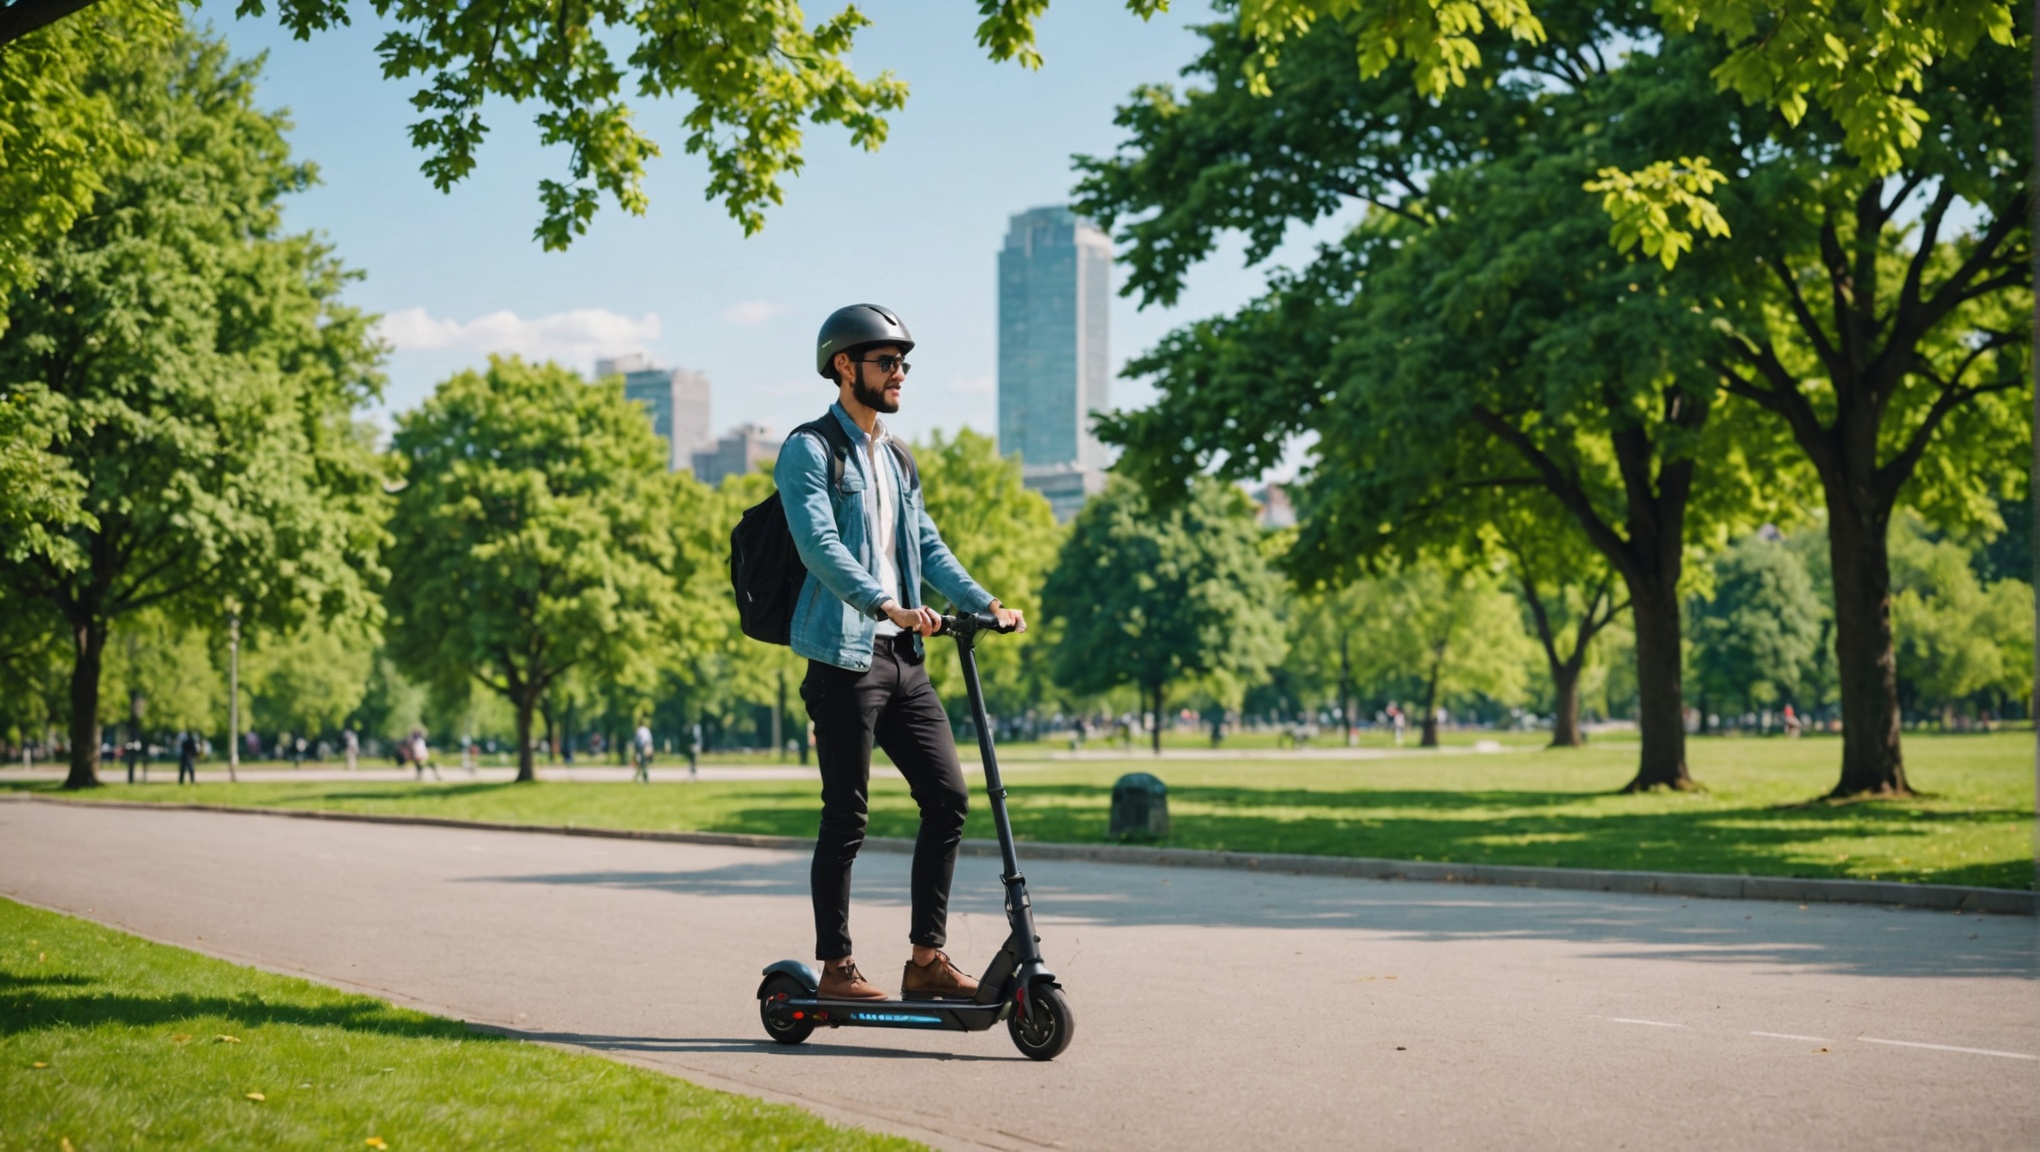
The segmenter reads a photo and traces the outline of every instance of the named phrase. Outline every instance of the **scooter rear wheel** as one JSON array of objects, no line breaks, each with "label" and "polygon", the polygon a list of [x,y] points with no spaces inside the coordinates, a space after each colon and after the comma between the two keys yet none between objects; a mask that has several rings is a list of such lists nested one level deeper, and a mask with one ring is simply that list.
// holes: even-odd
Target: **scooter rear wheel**
[{"label": "scooter rear wheel", "polygon": [[809,1020],[794,1020],[781,1015],[776,1018],[774,1010],[775,999],[780,996],[806,998],[811,991],[790,976],[778,975],[767,983],[760,996],[761,1020],[768,1035],[775,1042],[787,1045],[799,1045],[809,1038],[816,1026]]},{"label": "scooter rear wheel", "polygon": [[1052,1060],[1067,1048],[1073,1036],[1073,1014],[1061,989],[1043,983],[1028,990],[1025,1011],[1017,1010],[1008,1020],[1009,1035],[1021,1053],[1032,1059],[1044,1061]]}]

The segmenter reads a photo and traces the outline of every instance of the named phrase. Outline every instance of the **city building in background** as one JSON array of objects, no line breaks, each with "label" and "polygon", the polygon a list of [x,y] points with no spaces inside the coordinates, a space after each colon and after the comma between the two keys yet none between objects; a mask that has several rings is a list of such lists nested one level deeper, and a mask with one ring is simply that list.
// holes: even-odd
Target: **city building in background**
[{"label": "city building in background", "polygon": [[746,474],[768,461],[775,459],[782,441],[766,426],[748,423],[737,426],[717,441],[713,448],[693,453],[691,460],[694,477],[712,488],[718,486],[726,477]]},{"label": "city building in background", "polygon": [[689,467],[696,453],[712,447],[710,382],[704,374],[687,370],[657,368],[642,353],[596,360],[595,377],[598,381],[617,374],[623,377],[626,397],[646,407],[655,433],[667,442],[669,472]]},{"label": "city building in background", "polygon": [[1109,455],[1093,433],[1092,413],[1110,408],[1109,318],[1112,252],[1109,237],[1092,223],[1062,206],[1036,208],[1013,216],[999,261],[998,440],[1001,453],[1020,456],[1025,484],[1047,496],[1059,520],[1071,519],[1089,496],[1102,489]]}]

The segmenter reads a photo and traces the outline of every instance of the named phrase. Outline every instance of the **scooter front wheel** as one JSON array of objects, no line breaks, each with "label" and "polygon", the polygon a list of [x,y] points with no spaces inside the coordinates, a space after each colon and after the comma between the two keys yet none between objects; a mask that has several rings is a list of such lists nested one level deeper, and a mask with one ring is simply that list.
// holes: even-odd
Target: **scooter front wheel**
[{"label": "scooter front wheel", "polygon": [[1066,998],[1059,988],[1045,983],[1028,989],[1023,1008],[1019,1006],[1008,1020],[1009,1033],[1019,1051],[1031,1059],[1045,1061],[1054,1059],[1067,1048],[1073,1036],[1073,1014]]},{"label": "scooter front wheel", "polygon": [[760,999],[761,1019],[768,1036],[778,1044],[799,1045],[809,1038],[816,1026],[810,1019],[795,1020],[778,1007],[777,1001],[787,998],[803,998],[811,994],[809,990],[791,977],[780,975],[773,978],[762,991]]}]

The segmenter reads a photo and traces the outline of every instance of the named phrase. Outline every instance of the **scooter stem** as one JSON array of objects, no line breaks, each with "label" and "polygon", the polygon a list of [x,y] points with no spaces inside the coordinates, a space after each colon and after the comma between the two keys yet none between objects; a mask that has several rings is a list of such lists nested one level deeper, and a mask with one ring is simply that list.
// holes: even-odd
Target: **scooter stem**
[{"label": "scooter stem", "polygon": [[978,739],[988,795],[999,842],[1005,877],[1008,881],[1019,875],[1016,848],[1006,804],[1006,794],[998,766],[974,654],[974,638],[966,633],[957,635],[959,656]]},{"label": "scooter stem", "polygon": [[1054,976],[1043,963],[1024,878],[1019,869],[1016,847],[1006,803],[1007,795],[1000,774],[974,653],[974,636],[982,628],[997,624],[982,614],[974,616],[958,615],[950,629],[958,644],[959,658],[977,733],[987,790],[1002,857],[1005,904],[1011,930],[1006,952],[1013,966],[1008,972],[1026,988],[1038,980],[1054,983]]}]

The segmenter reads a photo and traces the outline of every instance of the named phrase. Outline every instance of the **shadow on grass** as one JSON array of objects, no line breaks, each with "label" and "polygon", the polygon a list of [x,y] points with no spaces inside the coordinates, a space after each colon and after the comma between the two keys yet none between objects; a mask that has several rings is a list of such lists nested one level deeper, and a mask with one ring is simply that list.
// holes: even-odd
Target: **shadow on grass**
[{"label": "shadow on grass", "polygon": [[[1697,800],[1690,808],[1652,803],[1648,810],[1582,810],[1578,805],[1611,794],[1567,791],[1318,790],[1185,787],[1173,789],[1172,833],[1161,846],[1216,850],[1559,867],[1864,879],[1874,875],[1836,852],[1836,841],[1880,838],[1880,856],[1918,861],[1879,868],[1874,878],[2019,889],[2032,888],[2034,867],[2025,858],[1937,865],[1934,860],[1944,838],[2025,825],[2032,814],[2015,808],[1921,811],[1910,800],[1790,807],[1756,804],[1729,806]],[[1024,842],[1109,843],[1109,787],[1072,784],[1014,786],[1010,811],[1016,835]],[[803,796],[703,812],[695,826],[705,831],[813,837],[820,805]],[[910,839],[918,832],[918,812],[904,795],[878,794],[872,800],[868,835]],[[974,804],[965,835],[986,840],[994,835],[988,810]]]},{"label": "shadow on grass", "polygon": [[[1178,809],[1166,846],[1223,850],[1547,866],[1802,876],[1820,878],[1864,878],[1861,867],[1831,856],[1833,840],[1874,838],[1918,845],[1888,853],[1922,862],[1885,871],[1882,877],[2023,889],[2033,886],[2033,864],[2024,859],[1975,862],[1939,869],[1931,866],[1940,839],[1972,831],[1996,831],[2026,825],[2032,813],[2009,807],[1923,812],[1910,800],[1785,809],[1766,805],[1663,807],[1642,811],[1583,811],[1573,806],[1600,793],[1514,791],[1376,790],[1341,792],[1188,787],[1171,791]],[[1100,842],[1108,839],[1109,794],[1087,787],[1040,786],[1014,789],[1013,825],[1020,838],[1048,842]]]},{"label": "shadow on grass", "polygon": [[102,1026],[153,1028],[198,1021],[223,1022],[228,1029],[283,1025],[338,1029],[384,1036],[459,1039],[467,1035],[461,1023],[404,1011],[363,998],[311,1004],[247,995],[229,997],[167,992],[151,994],[110,987],[105,980],[68,973],[28,973],[0,968],[0,1036],[64,1027],[86,1029]]},{"label": "shadow on grass", "polygon": [[322,791],[300,797],[291,797],[293,801],[316,800],[347,801],[397,801],[412,802],[422,800],[447,801],[476,796],[526,790],[526,786],[513,782],[477,782],[468,783],[394,783],[372,790]]}]

